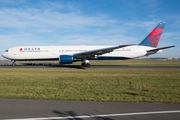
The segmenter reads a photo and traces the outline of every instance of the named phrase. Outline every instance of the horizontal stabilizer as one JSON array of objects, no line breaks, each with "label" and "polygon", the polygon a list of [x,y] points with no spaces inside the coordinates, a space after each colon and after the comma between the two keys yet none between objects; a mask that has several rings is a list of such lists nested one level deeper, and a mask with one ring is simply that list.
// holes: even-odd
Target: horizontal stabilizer
[{"label": "horizontal stabilizer", "polygon": [[164,47],[150,50],[148,50],[146,56],[154,54],[161,52],[162,52],[163,49],[169,49],[167,48],[177,47],[174,45],[172,46]]},{"label": "horizontal stabilizer", "polygon": [[149,52],[153,52],[161,50],[170,48],[175,47],[177,46],[174,45],[172,46],[165,47],[154,49],[146,51]]}]

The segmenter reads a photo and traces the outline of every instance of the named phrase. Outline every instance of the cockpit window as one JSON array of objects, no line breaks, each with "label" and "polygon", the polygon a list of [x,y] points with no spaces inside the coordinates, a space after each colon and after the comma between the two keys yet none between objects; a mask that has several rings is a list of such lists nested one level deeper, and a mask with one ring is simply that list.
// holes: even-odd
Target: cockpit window
[{"label": "cockpit window", "polygon": [[8,50],[4,51],[7,52],[8,52]]}]

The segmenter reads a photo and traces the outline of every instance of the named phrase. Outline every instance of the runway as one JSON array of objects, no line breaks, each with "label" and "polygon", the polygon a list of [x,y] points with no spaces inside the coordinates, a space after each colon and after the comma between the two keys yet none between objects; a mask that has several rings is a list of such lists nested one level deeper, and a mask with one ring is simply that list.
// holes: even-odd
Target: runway
[{"label": "runway", "polygon": [[12,65],[0,65],[0,68],[48,68],[46,69],[50,68],[49,69],[55,68],[62,69],[66,68],[67,69],[73,68],[74,69],[180,69],[180,66],[133,66],[117,65],[93,65],[90,67],[83,67],[79,65],[17,65],[13,67]]},{"label": "runway", "polygon": [[27,118],[40,119],[53,119],[57,118],[58,119],[62,118],[60,119],[81,120],[115,120],[119,120],[121,119],[126,120],[135,119],[142,120],[147,119],[145,120],[160,119],[180,119],[180,104],[172,104],[150,103],[131,103],[109,102],[93,102],[71,101],[49,100],[36,100],[14,99],[6,99],[0,98],[0,119],[18,119],[22,118],[27,119]]}]

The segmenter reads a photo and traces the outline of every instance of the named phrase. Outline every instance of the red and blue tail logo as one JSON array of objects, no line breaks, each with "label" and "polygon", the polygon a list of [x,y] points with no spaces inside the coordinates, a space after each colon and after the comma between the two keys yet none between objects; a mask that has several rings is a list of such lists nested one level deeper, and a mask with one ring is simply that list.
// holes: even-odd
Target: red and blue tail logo
[{"label": "red and blue tail logo", "polygon": [[154,31],[150,31],[152,32],[138,45],[146,46],[155,47],[156,48],[160,39],[163,29],[165,25],[165,23],[160,23],[152,30]]}]

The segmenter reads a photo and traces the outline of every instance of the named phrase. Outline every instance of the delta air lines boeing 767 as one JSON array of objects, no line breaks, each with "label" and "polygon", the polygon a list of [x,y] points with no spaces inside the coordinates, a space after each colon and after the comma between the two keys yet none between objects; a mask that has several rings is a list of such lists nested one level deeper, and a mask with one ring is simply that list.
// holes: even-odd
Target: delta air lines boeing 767
[{"label": "delta air lines boeing 767", "polygon": [[175,47],[174,45],[172,46],[157,48],[165,23],[159,23],[151,32],[141,43],[134,45],[127,45],[107,46],[22,46],[10,48],[1,55],[5,58],[12,60],[14,66],[15,61],[39,60],[59,60],[60,65],[61,64],[70,64],[77,61],[81,61],[83,67],[90,67],[89,60],[120,60],[131,59],[146,56],[153,54],[160,53],[164,49]]}]

